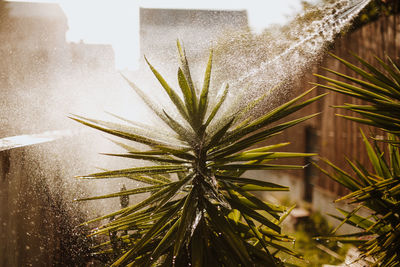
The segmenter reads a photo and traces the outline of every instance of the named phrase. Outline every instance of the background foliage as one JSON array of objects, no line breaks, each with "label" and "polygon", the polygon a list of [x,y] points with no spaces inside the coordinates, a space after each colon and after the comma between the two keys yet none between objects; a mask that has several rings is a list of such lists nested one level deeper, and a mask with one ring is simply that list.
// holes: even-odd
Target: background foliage
[{"label": "background foliage", "polygon": [[342,220],[342,224],[347,223],[360,230],[351,234],[339,235],[330,239],[356,244],[362,253],[360,258],[370,261],[372,266],[400,266],[400,154],[399,150],[400,120],[400,69],[398,64],[388,57],[386,62],[376,57],[379,67],[375,67],[356,55],[354,56],[365,69],[359,67],[333,55],[338,60],[361,77],[360,79],[330,70],[329,71],[345,81],[317,75],[329,83],[320,86],[339,93],[344,94],[363,100],[364,104],[346,104],[337,107],[355,112],[358,116],[342,116],[345,118],[355,122],[379,128],[387,135],[383,138],[377,139],[373,136],[369,138],[367,134],[361,132],[366,148],[369,159],[369,165],[362,165],[356,160],[347,160],[352,169],[353,173],[346,172],[325,158],[324,162],[332,168],[332,172],[322,171],[348,189],[350,193],[336,201],[348,201],[350,211],[338,209],[344,217],[335,217]]}]

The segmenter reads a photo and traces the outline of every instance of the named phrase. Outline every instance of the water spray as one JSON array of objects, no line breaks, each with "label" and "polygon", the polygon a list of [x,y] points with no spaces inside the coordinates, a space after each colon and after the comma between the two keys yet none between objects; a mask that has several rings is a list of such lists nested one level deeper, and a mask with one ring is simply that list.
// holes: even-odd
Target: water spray
[{"label": "water spray", "polygon": [[[359,1],[344,1],[349,3],[336,12],[338,13],[342,13],[338,16],[336,18],[334,13],[324,17],[321,26],[314,29],[309,29],[314,32],[302,40],[292,45],[282,53],[278,55],[271,60],[265,61],[267,62],[262,62],[260,66],[249,71],[249,72],[242,76],[235,82],[230,85],[234,86],[240,84],[247,79],[255,76],[266,69],[269,66],[285,56],[289,55],[292,52],[297,48],[314,39],[322,36],[324,42],[328,41],[332,41],[335,36],[356,17],[361,10],[371,1],[369,0],[363,0]],[[331,4],[325,9],[329,10],[334,8],[338,4]],[[308,29],[303,30],[307,31]]]},{"label": "water spray", "polygon": [[[233,89],[229,93],[228,97],[231,100],[226,103],[235,103],[234,105],[226,106],[224,114],[235,114],[244,108],[251,100],[266,94],[273,97],[275,93],[280,93],[280,89],[274,90],[271,89],[282,82],[300,75],[322,56],[328,44],[332,43],[337,36],[353,21],[360,12],[371,0],[340,0],[328,5],[320,5],[315,7],[310,11],[321,15],[321,18],[308,22],[302,27],[291,29],[289,39],[284,36],[277,35],[277,42],[282,44],[289,43],[288,47],[282,52],[267,60],[263,60],[255,66],[248,66],[249,69],[242,69],[241,64],[234,64],[238,59],[234,56],[226,60],[231,63],[229,67],[238,66],[235,73],[244,73],[240,76],[234,78],[228,82]],[[256,57],[252,60],[255,61],[264,53],[268,53],[268,51],[261,51],[258,47],[254,47],[251,57]],[[296,36],[300,40],[292,41],[290,37]],[[269,103],[263,103],[267,106],[271,104],[271,98],[267,97]],[[309,10],[299,16],[300,18],[305,16]],[[282,90],[287,90],[291,87],[285,86]]]},{"label": "water spray", "polygon": [[72,136],[78,132],[70,130],[57,130],[55,131],[47,131],[39,134],[25,135],[21,135],[17,136],[7,137],[0,139],[0,151],[8,150],[20,147],[23,147],[33,145],[50,142],[63,138]]}]

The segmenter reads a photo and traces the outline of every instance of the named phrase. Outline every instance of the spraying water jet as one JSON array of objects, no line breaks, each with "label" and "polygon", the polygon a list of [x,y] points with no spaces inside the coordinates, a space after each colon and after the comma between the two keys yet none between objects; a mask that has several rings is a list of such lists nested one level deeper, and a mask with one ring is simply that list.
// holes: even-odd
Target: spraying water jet
[{"label": "spraying water jet", "polygon": [[[275,94],[286,95],[290,94],[290,85],[274,90],[269,90],[281,83],[301,76],[305,71],[322,57],[328,45],[345,29],[349,26],[363,8],[368,4],[371,0],[341,0],[325,5],[318,5],[300,15],[290,24],[289,28],[285,29],[286,35],[279,31],[273,35],[274,40],[264,39],[260,42],[272,42],[274,46],[264,50],[259,50],[260,43],[254,43],[254,47],[250,47],[250,52],[245,52],[239,56],[236,51],[243,51],[236,43],[229,43],[230,49],[223,45],[226,39],[222,39],[222,44],[216,44],[222,47],[220,67],[224,69],[218,71],[230,84],[234,88],[230,92],[227,103],[236,103],[227,108],[225,114],[237,113],[246,106],[248,102],[265,94],[269,94],[269,100],[265,99],[262,106],[267,107],[271,106],[270,98]],[[287,47],[282,51],[276,53],[275,49],[282,44]],[[247,65],[241,58],[245,56],[252,65]],[[303,21],[310,14],[318,14],[319,17],[308,18]],[[229,65],[229,71],[224,70]],[[266,60],[264,54],[268,54]]]}]

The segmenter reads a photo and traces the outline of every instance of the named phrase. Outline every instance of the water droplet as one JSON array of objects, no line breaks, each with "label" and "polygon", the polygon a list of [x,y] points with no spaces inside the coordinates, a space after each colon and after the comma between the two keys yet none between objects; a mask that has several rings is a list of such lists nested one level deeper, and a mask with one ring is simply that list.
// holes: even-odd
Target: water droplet
[{"label": "water droplet", "polygon": [[200,221],[202,217],[202,212],[201,212],[197,210],[196,211],[196,215],[195,219],[191,228],[191,236],[193,236],[194,232],[197,227],[197,226]]}]

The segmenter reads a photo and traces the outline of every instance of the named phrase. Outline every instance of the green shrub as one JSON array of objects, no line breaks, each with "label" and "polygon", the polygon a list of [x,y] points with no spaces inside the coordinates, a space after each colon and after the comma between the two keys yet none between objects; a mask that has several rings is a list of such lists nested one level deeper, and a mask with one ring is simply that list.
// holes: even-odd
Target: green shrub
[{"label": "green shrub", "polygon": [[171,105],[176,108],[177,114],[170,114],[156,105],[131,81],[126,80],[134,90],[162,121],[163,125],[152,127],[130,121],[130,126],[73,116],[74,120],[88,126],[126,140],[146,145],[148,149],[140,150],[127,144],[116,142],[128,152],[124,154],[115,154],[111,156],[143,160],[154,163],[148,166],[95,173],[82,178],[97,179],[123,177],[141,182],[147,185],[108,195],[86,198],[85,200],[116,197],[145,193],[151,194],[143,201],[88,222],[105,222],[92,230],[92,235],[112,236],[112,240],[100,244],[95,248],[97,253],[108,254],[113,266],[278,266],[283,265],[280,259],[282,252],[294,257],[302,257],[280,243],[293,242],[292,238],[282,233],[280,224],[289,212],[288,208],[262,201],[254,195],[252,191],[288,191],[287,187],[260,180],[241,177],[248,170],[302,169],[304,166],[283,165],[270,162],[283,158],[308,156],[312,154],[281,152],[275,151],[288,143],[257,147],[253,146],[287,129],[316,115],[311,115],[282,123],[275,122],[323,97],[319,96],[306,100],[301,100],[309,91],[257,118],[250,117],[251,110],[265,95],[251,103],[241,113],[216,117],[230,87],[224,84],[217,101],[211,101],[209,95],[212,64],[212,51],[209,58],[202,89],[195,88],[184,51],[178,41],[178,50],[181,65],[178,70],[178,81],[183,98],[173,90],[153,66],[147,61],[150,68],[171,100]]},{"label": "green shrub", "polygon": [[[338,57],[333,56],[364,79],[361,79],[328,70],[334,74],[346,80],[345,82],[317,75],[330,83],[320,86],[336,92],[364,100],[364,104],[346,104],[340,107],[354,112],[360,116],[341,116],[347,119],[381,129],[387,136],[382,140],[378,140],[373,137],[369,138],[361,131],[369,160],[369,165],[363,165],[356,161],[347,160],[353,172],[352,174],[346,172],[329,161],[324,161],[334,170],[330,172],[321,169],[324,173],[350,190],[349,194],[336,201],[348,201],[354,206],[349,206],[350,211],[339,209],[344,217],[335,217],[342,220],[342,224],[347,223],[361,230],[354,233],[333,237],[329,239],[356,244],[362,253],[361,258],[370,261],[372,266],[400,266],[400,153],[399,149],[400,139],[400,66],[388,58],[388,64],[378,58],[379,68],[373,66],[361,58],[354,56],[365,68],[363,69]],[[367,218],[363,213],[370,214]]]}]

